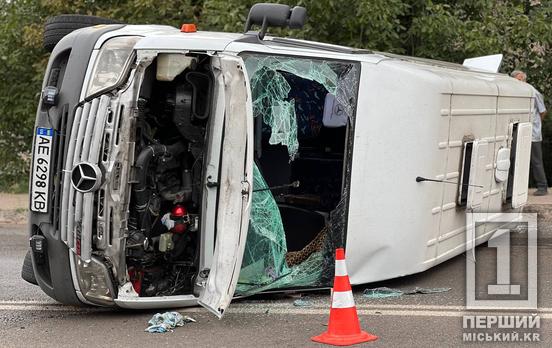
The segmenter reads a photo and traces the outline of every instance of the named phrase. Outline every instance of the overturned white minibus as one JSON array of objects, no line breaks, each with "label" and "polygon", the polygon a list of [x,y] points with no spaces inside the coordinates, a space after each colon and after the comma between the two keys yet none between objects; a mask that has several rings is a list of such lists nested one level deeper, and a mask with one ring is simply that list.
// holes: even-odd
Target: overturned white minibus
[{"label": "overturned white minibus", "polygon": [[[304,9],[272,4],[252,11],[245,34],[199,32],[189,24],[180,29],[164,26],[111,24],[81,29],[64,36],[52,50],[36,120],[31,180],[29,269],[33,279],[48,295],[63,303],[144,308],[194,305],[199,303],[221,316],[233,297],[266,291],[331,287],[335,247],[345,247],[351,283],[362,284],[421,272],[465,251],[466,243],[466,212],[486,212],[490,221],[496,213],[518,209],[526,202],[531,138],[532,88],[505,75],[476,70],[457,65],[312,42],[264,36],[267,26],[297,26],[304,21]],[[477,228],[476,243],[485,242],[497,226],[483,224]],[[253,24],[263,25],[260,33],[248,31]]]}]

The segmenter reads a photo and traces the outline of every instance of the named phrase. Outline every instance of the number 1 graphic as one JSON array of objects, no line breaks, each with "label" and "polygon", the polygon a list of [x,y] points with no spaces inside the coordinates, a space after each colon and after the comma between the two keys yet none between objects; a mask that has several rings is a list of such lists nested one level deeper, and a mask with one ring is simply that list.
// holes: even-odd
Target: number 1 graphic
[{"label": "number 1 graphic", "polygon": [[497,249],[497,284],[492,284],[488,285],[488,294],[493,295],[520,295],[520,285],[514,285],[510,284],[510,229],[498,229],[488,243],[489,247]]}]

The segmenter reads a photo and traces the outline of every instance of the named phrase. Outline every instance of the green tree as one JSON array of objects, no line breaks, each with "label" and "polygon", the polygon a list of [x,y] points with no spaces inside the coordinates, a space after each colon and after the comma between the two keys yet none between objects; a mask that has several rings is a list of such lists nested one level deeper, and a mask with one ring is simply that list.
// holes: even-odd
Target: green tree
[{"label": "green tree", "polygon": [[[370,47],[382,50],[402,52],[400,33],[404,30],[400,22],[400,17],[405,15],[408,5],[402,0],[355,0],[346,2],[331,0],[310,0],[286,1],[279,0],[274,2],[303,6],[308,9],[308,20],[305,28],[299,31],[279,30],[271,30],[272,33],[280,35],[289,35],[300,38],[316,41],[326,42],[355,47]],[[258,1],[250,0],[205,0],[201,19],[202,25],[214,30],[243,32],[249,8]]]},{"label": "green tree", "polygon": [[[270,30],[273,34],[436,59],[460,63],[467,57],[498,53],[504,53],[503,71],[507,73],[516,68],[527,71],[530,83],[543,92],[546,101],[552,108],[552,21],[552,0],[351,0],[347,1],[325,0],[278,0],[273,2],[304,6],[308,9],[309,19],[303,30]],[[28,175],[29,153],[35,114],[43,74],[48,56],[41,47],[43,25],[47,17],[63,13],[91,14],[119,20],[125,23],[167,24],[177,26],[184,22],[196,22],[202,30],[242,32],[249,9],[257,0],[187,0],[168,2],[149,0],[78,0],[69,2],[62,0],[0,0],[0,79],[0,147],[0,190],[15,190],[24,188]],[[552,177],[552,141],[544,162],[551,164],[547,171]],[[552,138],[552,122],[544,123],[545,141]]]},{"label": "green tree", "polygon": [[39,6],[37,1],[25,0],[16,3],[10,2],[2,2],[0,6],[0,79],[0,139],[0,189],[21,191],[26,189],[26,185],[30,145],[33,134],[32,130],[37,102],[45,60],[43,51],[29,43],[32,39],[32,34],[27,29],[40,20],[36,15]]}]

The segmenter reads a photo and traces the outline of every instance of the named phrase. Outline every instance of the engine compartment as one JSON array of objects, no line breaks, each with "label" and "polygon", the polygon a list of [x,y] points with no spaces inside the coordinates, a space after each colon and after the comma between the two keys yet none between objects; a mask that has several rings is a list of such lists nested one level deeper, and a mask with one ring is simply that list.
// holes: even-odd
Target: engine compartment
[{"label": "engine compartment", "polygon": [[199,232],[204,141],[210,110],[210,102],[213,91],[213,75],[210,69],[210,58],[206,56],[183,56],[173,57],[169,54],[159,56],[146,70],[140,93],[136,123],[135,150],[126,247],[126,262],[129,277],[135,291],[142,297],[182,295],[192,293],[195,276],[198,272],[199,250]]},{"label": "engine compartment", "polygon": [[[331,280],[334,247],[343,244],[347,193],[347,175],[352,127],[347,126],[353,114],[359,71],[356,64],[304,58],[253,55],[243,55],[251,86],[253,129],[252,199],[247,236],[236,291],[238,295],[245,296],[268,290],[327,286]],[[213,162],[223,162],[226,151],[236,150],[231,143],[227,149],[222,142],[219,155],[212,152],[215,138],[225,139],[226,128],[218,116],[209,120],[215,109],[214,92],[220,85],[219,62],[206,55],[159,53],[144,72],[137,103],[134,131],[134,150],[129,207],[128,230],[125,247],[126,277],[139,297],[150,297],[188,295],[199,296],[209,275],[211,242],[208,238],[217,238],[217,233],[201,235],[201,221],[208,232],[215,219],[206,217],[218,210],[219,198],[204,187],[217,187],[220,174],[211,167]],[[215,75],[218,83],[214,89]]]}]

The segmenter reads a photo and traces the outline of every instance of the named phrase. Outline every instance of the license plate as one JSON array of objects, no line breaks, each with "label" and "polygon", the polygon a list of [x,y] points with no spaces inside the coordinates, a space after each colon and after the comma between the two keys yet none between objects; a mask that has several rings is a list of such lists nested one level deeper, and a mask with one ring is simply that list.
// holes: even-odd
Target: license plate
[{"label": "license plate", "polygon": [[36,130],[36,136],[34,150],[32,171],[31,198],[31,205],[30,209],[35,212],[45,213],[48,212],[49,200],[50,165],[54,130],[51,128],[44,128],[38,127]]}]

